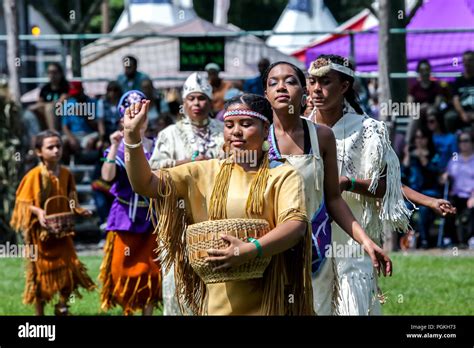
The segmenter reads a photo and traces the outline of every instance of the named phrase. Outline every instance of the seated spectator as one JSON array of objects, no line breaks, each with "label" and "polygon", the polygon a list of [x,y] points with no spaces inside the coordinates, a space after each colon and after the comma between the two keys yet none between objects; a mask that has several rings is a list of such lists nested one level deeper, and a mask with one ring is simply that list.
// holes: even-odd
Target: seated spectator
[{"label": "seated spectator", "polygon": [[474,51],[468,51],[463,54],[463,61],[464,71],[462,76],[457,78],[452,86],[453,92],[453,101],[454,107],[457,113],[451,113],[446,115],[446,120],[445,120],[448,131],[455,132],[460,129],[472,127],[474,120]]},{"label": "seated spectator", "polygon": [[440,157],[440,169],[444,172],[446,169],[449,161],[452,157],[458,150],[456,136],[451,133],[446,133],[444,124],[442,116],[435,108],[429,107],[427,111],[427,116],[426,121],[428,129],[432,132],[433,136],[433,141],[436,151]]},{"label": "seated spectator", "polygon": [[413,102],[423,104],[428,104],[437,108],[438,108],[442,100],[442,88],[438,82],[431,79],[431,66],[428,60],[419,60],[417,67],[417,72],[419,77],[409,90],[408,102]]},{"label": "seated spectator", "polygon": [[[434,197],[440,197],[440,188],[438,182],[440,171],[439,163],[440,159],[435,150],[432,138],[432,134],[429,130],[422,127],[415,132],[415,136],[410,143],[410,147],[405,147],[405,153],[402,164],[402,176],[404,183],[413,189],[426,195]],[[428,241],[429,233],[434,217],[433,213],[430,208],[420,206],[418,211],[419,215],[418,220],[418,230],[420,234],[420,244],[422,248],[428,248]]]},{"label": "seated spectator", "polygon": [[208,83],[212,86],[213,90],[212,103],[212,111],[214,115],[217,115],[220,111],[224,109],[224,102],[225,94],[233,85],[229,82],[224,80],[219,77],[220,69],[219,65],[214,63],[210,63],[206,65],[205,69],[208,74]]},{"label": "seated spectator", "polygon": [[122,92],[119,84],[115,81],[110,81],[107,86],[106,94],[103,99],[99,99],[97,103],[97,116],[100,139],[104,144],[108,142],[110,135],[118,129],[119,125],[120,116],[117,109],[117,105],[120,99]]},{"label": "seated spectator", "polygon": [[[474,161],[473,140],[472,135],[468,132],[461,132],[458,136],[458,144],[460,151],[459,155],[451,159],[448,165],[447,171],[443,176],[444,183],[449,178],[451,184],[450,195],[453,203],[457,210],[457,216],[448,218],[445,226],[446,236],[458,242],[461,246],[465,246],[470,236],[472,236],[474,231]],[[454,230],[457,233],[454,235]]]},{"label": "seated spectator", "polygon": [[138,66],[138,62],[136,58],[132,56],[127,56],[123,58],[124,74],[118,76],[117,80],[121,88],[123,93],[132,90],[140,90],[142,81],[150,78],[145,74],[137,70]]},{"label": "seated spectator", "polygon": [[251,93],[264,96],[264,94],[262,82],[262,76],[266,70],[267,70],[270,65],[270,61],[266,58],[262,58],[258,63],[258,67],[259,75],[253,78],[246,80],[243,87],[243,91],[247,93]]},{"label": "seated spectator", "polygon": [[96,105],[95,101],[84,94],[83,88],[81,82],[74,81],[70,83],[69,95],[68,99],[62,104],[57,104],[56,112],[62,118],[62,128],[64,136],[64,164],[69,162],[69,155],[74,154],[81,161],[89,163],[92,158],[96,158],[90,152],[94,151],[96,143],[100,137],[97,131],[97,124],[93,121],[96,115],[95,111]]},{"label": "seated spectator", "polygon": [[29,107],[29,111],[33,112],[39,120],[42,129],[58,130],[61,128],[57,118],[54,113],[54,106],[57,101],[61,102],[68,97],[67,96],[69,88],[69,84],[65,77],[63,69],[59,63],[53,62],[48,65],[47,71],[49,82],[40,89],[39,102]]}]

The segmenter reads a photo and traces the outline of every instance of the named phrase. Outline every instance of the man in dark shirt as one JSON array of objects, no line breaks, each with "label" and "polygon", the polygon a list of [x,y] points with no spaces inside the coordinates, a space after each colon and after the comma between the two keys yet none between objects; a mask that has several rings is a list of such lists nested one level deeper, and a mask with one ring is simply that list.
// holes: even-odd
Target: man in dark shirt
[{"label": "man in dark shirt", "polygon": [[453,103],[459,118],[451,121],[456,122],[457,129],[468,127],[471,127],[474,121],[474,51],[466,51],[463,55],[464,74],[456,79],[453,85]]},{"label": "man in dark shirt", "polygon": [[118,76],[117,80],[123,93],[124,93],[130,90],[140,90],[142,81],[146,79],[149,79],[148,75],[137,70],[138,66],[138,62],[136,58],[132,56],[125,56],[123,60],[124,73]]}]

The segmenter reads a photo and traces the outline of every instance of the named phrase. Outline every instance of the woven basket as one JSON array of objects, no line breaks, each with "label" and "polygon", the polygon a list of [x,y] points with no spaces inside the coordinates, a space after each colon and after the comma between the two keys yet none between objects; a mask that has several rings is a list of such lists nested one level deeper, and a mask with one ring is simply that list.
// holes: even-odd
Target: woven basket
[{"label": "woven basket", "polygon": [[224,219],[222,220],[214,220],[193,224],[188,226],[186,232],[187,252],[190,263],[194,270],[206,284],[249,279],[261,278],[266,268],[270,262],[271,258],[256,258],[246,263],[234,268],[226,270],[213,271],[212,269],[216,265],[212,265],[204,260],[209,256],[206,250],[211,249],[224,249],[228,247],[229,243],[221,239],[221,235],[228,235],[233,236],[245,241],[250,237],[258,239],[270,231],[269,223],[265,220],[257,219]]},{"label": "woven basket", "polygon": [[68,207],[69,205],[69,199],[65,196],[58,195],[48,198],[45,203],[45,217],[47,228],[47,233],[40,235],[41,239],[44,240],[52,237],[55,238],[62,238],[67,236],[74,235],[74,213],[72,208],[67,212],[63,212],[51,214],[48,214],[48,206],[51,201],[60,199],[62,200],[66,200]]}]

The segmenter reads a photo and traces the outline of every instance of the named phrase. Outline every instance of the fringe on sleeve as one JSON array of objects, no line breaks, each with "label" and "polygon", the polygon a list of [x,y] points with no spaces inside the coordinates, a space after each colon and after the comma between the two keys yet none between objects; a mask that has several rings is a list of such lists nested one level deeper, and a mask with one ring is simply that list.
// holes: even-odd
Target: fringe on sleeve
[{"label": "fringe on sleeve", "polygon": [[[309,224],[304,238],[294,247],[280,254],[273,256],[270,264],[264,274],[264,289],[263,293],[261,315],[290,315],[294,316],[309,315],[315,315],[313,307],[313,293],[311,279],[311,231]],[[302,213],[297,216],[297,220],[306,215]]]},{"label": "fringe on sleeve", "polygon": [[30,208],[32,206],[39,206],[41,201],[40,183],[39,176],[37,175],[37,170],[28,172],[22,180],[16,192],[16,200],[10,223],[11,228],[17,232],[26,232],[34,221],[35,217]]},{"label": "fringe on sleeve", "polygon": [[155,172],[159,180],[158,199],[152,199],[150,202],[149,213],[152,223],[155,228],[154,232],[157,236],[157,253],[166,274],[174,264],[175,271],[176,293],[181,311],[185,313],[189,307],[194,314],[198,314],[202,313],[204,303],[205,291],[205,284],[192,268],[186,252],[186,240],[185,236],[186,226],[186,215],[184,209],[179,207],[176,188],[170,177],[169,173],[165,169]]},{"label": "fringe on sleeve", "polygon": [[15,205],[10,223],[10,225],[15,232],[26,231],[30,225],[33,219],[33,214],[30,209],[31,206],[35,204],[33,200],[24,200],[16,199]]},{"label": "fringe on sleeve", "polygon": [[[313,296],[311,278],[311,230],[309,222],[307,230],[304,238],[294,247],[280,254],[272,256],[272,260],[264,274],[264,288],[261,311],[262,315],[314,315],[313,304]],[[276,225],[292,220],[303,221],[308,222],[306,213],[296,209],[288,209],[280,214]]]},{"label": "fringe on sleeve", "polygon": [[364,123],[363,135],[364,139],[364,144],[361,155],[361,169],[358,174],[358,178],[363,179],[370,178],[371,182],[369,187],[369,191],[375,194],[379,181],[382,177],[386,177],[386,192],[383,198],[379,199],[355,194],[350,194],[361,202],[363,206],[362,226],[373,240],[379,243],[383,243],[384,233],[384,227],[391,231],[406,232],[409,228],[409,222],[412,211],[408,209],[405,203],[401,185],[401,176],[399,160],[392,147],[389,139],[387,129],[383,123],[371,120],[370,124]]}]

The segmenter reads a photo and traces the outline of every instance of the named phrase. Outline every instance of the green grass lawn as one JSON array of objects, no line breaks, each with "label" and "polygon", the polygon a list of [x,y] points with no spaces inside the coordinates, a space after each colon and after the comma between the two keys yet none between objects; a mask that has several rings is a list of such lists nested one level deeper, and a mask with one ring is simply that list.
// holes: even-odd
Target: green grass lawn
[{"label": "green grass lawn", "polygon": [[[391,254],[395,270],[394,275],[390,278],[381,279],[380,286],[388,298],[386,303],[383,307],[383,314],[391,315],[474,315],[474,307],[472,303],[474,296],[474,257],[454,257],[415,255],[406,255],[398,254]],[[34,307],[21,304],[24,282],[24,260],[15,258],[0,258],[0,315],[34,315]],[[107,312],[101,312],[99,306],[99,292],[97,290],[91,293],[81,291],[83,299],[75,298],[70,308],[71,314],[82,315],[121,315],[120,307]],[[101,256],[80,256],[81,261],[85,263],[92,278],[97,280],[101,260]],[[51,303],[46,308],[46,315],[53,315],[53,307]],[[155,311],[155,315],[159,315],[161,311]]]},{"label": "green grass lawn", "polygon": [[[22,302],[22,297],[24,286],[24,275],[25,271],[23,259],[15,258],[0,258],[0,315],[34,315],[34,309],[32,305],[24,305]],[[100,311],[99,294],[100,289],[90,292],[81,289],[80,292],[83,298],[71,298],[69,311],[74,315],[122,315],[121,307],[116,307],[108,312]],[[80,256],[80,260],[86,265],[89,274],[95,283],[99,285],[98,278],[100,264],[102,260],[102,256]],[[53,305],[58,301],[52,301],[45,309],[46,315],[53,315],[54,310]],[[155,315],[161,315],[161,310],[155,310]]]},{"label": "green grass lawn", "polygon": [[474,257],[450,256],[405,255],[399,253],[391,255],[394,265],[394,275],[389,278],[381,279],[380,284],[381,289],[389,297],[383,308],[383,313],[390,315],[474,315],[474,307],[472,302],[474,298]]}]

